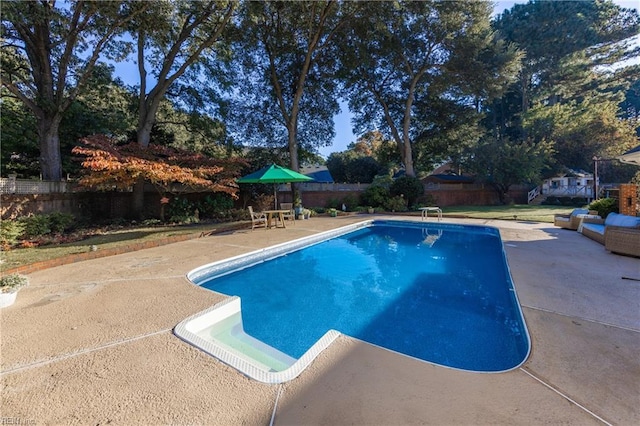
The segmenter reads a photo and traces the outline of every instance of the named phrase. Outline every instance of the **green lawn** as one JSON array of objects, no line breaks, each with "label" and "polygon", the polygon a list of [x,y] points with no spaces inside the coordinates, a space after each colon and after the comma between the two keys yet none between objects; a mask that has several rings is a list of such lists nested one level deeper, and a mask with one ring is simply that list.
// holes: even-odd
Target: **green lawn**
[{"label": "green lawn", "polygon": [[60,244],[54,244],[30,248],[19,248],[0,252],[0,271],[4,271],[12,268],[80,253],[88,252],[93,244],[100,250],[110,248],[163,239],[172,236],[190,234],[195,234],[199,235],[203,232],[209,232],[213,229],[230,228],[236,225],[236,222],[227,224],[210,224],[157,227],[140,228],[110,231],[100,235],[95,235],[78,241]]},{"label": "green lawn", "polygon": [[553,223],[554,214],[570,213],[575,207],[559,206],[510,205],[506,206],[466,206],[444,207],[442,209],[444,215],[458,216],[471,218],[486,219],[516,220]]}]

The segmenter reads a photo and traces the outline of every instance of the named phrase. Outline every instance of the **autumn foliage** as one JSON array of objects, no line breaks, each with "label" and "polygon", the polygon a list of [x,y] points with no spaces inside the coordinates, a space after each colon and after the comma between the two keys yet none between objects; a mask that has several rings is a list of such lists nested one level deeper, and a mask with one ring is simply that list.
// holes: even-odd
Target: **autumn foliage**
[{"label": "autumn foliage", "polygon": [[157,187],[162,192],[170,192],[171,185],[178,183],[195,189],[226,193],[237,198],[238,187],[235,181],[246,162],[239,158],[216,159],[202,155],[164,146],[150,144],[146,149],[135,142],[119,145],[115,140],[104,135],[93,135],[81,139],[82,145],[74,148],[73,154],[82,156],[81,163],[86,172],[79,181],[80,185],[94,189],[130,189],[140,177]]}]

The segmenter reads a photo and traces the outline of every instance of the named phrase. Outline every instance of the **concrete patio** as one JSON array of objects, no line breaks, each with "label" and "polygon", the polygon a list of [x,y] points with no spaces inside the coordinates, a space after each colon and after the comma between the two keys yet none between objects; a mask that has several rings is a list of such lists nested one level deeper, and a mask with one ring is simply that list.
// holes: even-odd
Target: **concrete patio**
[{"label": "concrete patio", "polygon": [[510,268],[532,340],[531,354],[522,367],[505,373],[485,374],[460,371],[418,361],[342,335],[297,378],[281,385],[269,385],[250,380],[233,369],[175,337],[171,331],[181,320],[218,302],[225,297],[189,284],[184,274],[204,264],[372,217],[368,216],[337,217],[316,217],[282,229],[249,229],[199,238],[150,249],[70,264],[29,274],[30,285],[20,291],[16,304],[1,311],[1,424],[116,424],[291,425],[518,424],[605,424],[640,425],[640,259],[611,254],[597,243],[577,233],[547,224],[506,221],[444,219],[448,222],[486,224],[500,229]]}]

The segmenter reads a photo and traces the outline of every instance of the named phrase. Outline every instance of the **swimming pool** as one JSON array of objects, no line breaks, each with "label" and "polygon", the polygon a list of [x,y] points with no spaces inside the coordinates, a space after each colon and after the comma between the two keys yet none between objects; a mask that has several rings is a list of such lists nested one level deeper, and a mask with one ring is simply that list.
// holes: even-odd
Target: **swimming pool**
[{"label": "swimming pool", "polygon": [[[490,227],[396,221],[369,221],[199,268],[188,275],[193,282],[214,291],[240,297],[182,322],[181,331],[195,335],[197,342],[185,335],[180,336],[229,363],[228,354],[220,358],[220,352],[230,352],[241,359],[241,364],[251,364],[266,373],[283,372],[307,363],[340,334],[336,331],[415,358],[459,369],[487,372],[502,371],[515,368],[525,360],[529,352],[529,339],[509,272],[498,231]],[[227,312],[217,319],[215,313]]]}]

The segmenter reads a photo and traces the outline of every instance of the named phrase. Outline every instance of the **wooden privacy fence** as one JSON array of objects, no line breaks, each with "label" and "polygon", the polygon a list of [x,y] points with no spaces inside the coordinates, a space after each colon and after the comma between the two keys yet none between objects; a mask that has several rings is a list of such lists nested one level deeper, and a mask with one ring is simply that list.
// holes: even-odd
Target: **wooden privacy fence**
[{"label": "wooden privacy fence", "polygon": [[[97,219],[132,217],[132,193],[128,191],[93,192],[89,191],[79,191],[73,182],[52,182],[1,178],[0,183],[0,192],[2,199],[0,206],[0,215],[4,220],[32,214],[58,212],[70,213],[78,217],[87,217]],[[441,207],[459,205],[491,205],[499,202],[496,192],[482,185],[472,184],[457,184],[427,183],[425,187],[425,193],[433,202]],[[370,184],[308,183],[302,185],[302,197],[305,207],[325,207],[329,204],[346,204],[350,209],[358,205],[360,196]],[[159,217],[161,195],[150,186],[145,191],[146,217]],[[527,186],[510,190],[509,195],[515,203],[527,203]],[[174,196],[186,196],[193,201],[205,197],[211,193],[190,193],[184,188],[174,188]],[[289,185],[282,185],[278,193],[280,202],[292,202]]]}]

